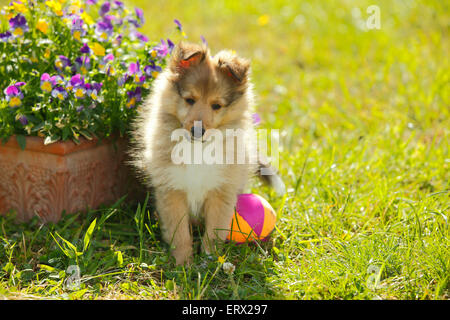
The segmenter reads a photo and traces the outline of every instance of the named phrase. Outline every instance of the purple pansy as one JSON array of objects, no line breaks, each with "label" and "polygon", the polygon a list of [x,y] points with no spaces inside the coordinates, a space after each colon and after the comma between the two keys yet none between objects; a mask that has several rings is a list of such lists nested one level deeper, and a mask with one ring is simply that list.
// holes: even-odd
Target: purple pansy
[{"label": "purple pansy", "polygon": [[26,116],[25,115],[21,115],[19,118],[19,122],[24,126],[28,124],[28,120]]},{"label": "purple pansy", "polygon": [[12,36],[12,35],[10,31],[5,31],[4,33],[0,33],[0,42],[6,42],[13,37]]},{"label": "purple pansy", "polygon": [[149,41],[149,38],[143,34],[139,32],[138,33],[137,31],[133,33],[134,36],[141,41],[145,43]]},{"label": "purple pansy", "polygon": [[135,13],[138,19],[138,20],[141,25],[144,24],[144,14],[142,9],[136,7],[135,9]]},{"label": "purple pansy", "polygon": [[161,39],[161,43],[154,47],[153,48],[154,52],[155,51],[158,58],[165,58],[169,53],[169,48],[167,44],[164,39]]},{"label": "purple pansy", "polygon": [[52,91],[52,95],[54,98],[58,98],[59,100],[63,100],[67,97],[68,93],[67,92],[63,87],[59,86],[56,86]]},{"label": "purple pansy", "polygon": [[19,14],[9,20],[10,29],[15,37],[18,37],[23,36],[24,33],[28,31],[28,27],[26,18],[23,15]]},{"label": "purple pansy", "polygon": [[84,43],[82,47],[81,49],[80,47],[80,52],[86,54],[90,54],[91,52],[91,50],[87,43]]},{"label": "purple pansy", "polygon": [[[110,53],[106,55],[99,61],[99,68],[100,70],[104,70],[107,65],[111,63],[114,59],[114,55],[111,53]],[[110,72],[109,68],[108,69]]]},{"label": "purple pansy", "polygon": [[26,83],[23,82],[19,82],[15,84],[7,87],[4,91],[6,97],[6,101],[9,102],[9,106],[12,107],[19,107],[22,103],[21,99],[22,100],[24,96],[20,88],[20,87]]},{"label": "purple pansy", "polygon": [[124,3],[120,1],[115,0],[114,2],[113,0],[113,9],[118,10],[123,10],[124,8]]},{"label": "purple pansy", "polygon": [[67,67],[71,65],[69,58],[65,57],[67,56],[59,55],[57,59],[55,61],[55,66],[58,71],[62,71]]},{"label": "purple pansy", "polygon": [[128,101],[126,105],[128,108],[132,108],[136,106],[136,105],[141,99],[142,90],[141,87],[137,87],[134,91],[128,91],[127,93],[128,97]]},{"label": "purple pansy", "polygon": [[41,75],[40,82],[40,88],[44,91],[48,93],[52,91],[53,87],[53,82],[49,74],[48,73],[44,73]]},{"label": "purple pansy", "polygon": [[169,49],[169,53],[172,53],[173,48],[174,50],[175,44],[169,39],[167,39],[167,44]]},{"label": "purple pansy", "polygon": [[161,67],[156,65],[152,60],[151,63],[151,64],[144,67],[144,71],[147,75],[152,77],[155,78],[162,70],[162,68]]},{"label": "purple pansy", "polygon": [[112,25],[110,20],[106,19],[105,19],[101,21],[99,21],[96,25],[95,34],[96,34],[100,41],[107,41],[109,37],[113,34],[113,25]]},{"label": "purple pansy", "polygon": [[130,63],[128,70],[128,75],[132,76],[134,80],[137,84],[142,84],[145,80],[145,75],[143,75],[141,70],[140,67],[139,61],[135,62],[137,63]]},{"label": "purple pansy", "polygon": [[75,67],[77,72],[79,72],[83,74],[86,74],[90,68],[91,66],[90,62],[90,58],[87,56],[83,56],[81,57],[77,57],[74,62],[75,62]]},{"label": "purple pansy", "polygon": [[105,2],[101,5],[99,13],[102,17],[103,16],[110,11],[111,4],[109,3],[111,2]]},{"label": "purple pansy", "polygon": [[79,41],[81,41],[81,37],[82,37],[86,34],[86,30],[83,27],[84,22],[83,21],[81,18],[77,17],[72,20],[71,33],[74,38]]},{"label": "purple pansy", "polygon": [[91,84],[85,84],[86,94],[88,96],[92,98],[90,99],[97,100],[102,86],[102,83],[93,83]]},{"label": "purple pansy", "polygon": [[182,31],[182,25],[180,21],[178,19],[174,19],[174,23],[176,24],[178,30],[181,31]]}]

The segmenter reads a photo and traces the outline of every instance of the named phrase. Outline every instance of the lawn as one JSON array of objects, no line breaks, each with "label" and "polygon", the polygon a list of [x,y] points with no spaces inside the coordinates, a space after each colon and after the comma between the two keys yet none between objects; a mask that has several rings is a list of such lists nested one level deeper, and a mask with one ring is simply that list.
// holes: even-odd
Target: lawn
[{"label": "lawn", "polygon": [[[135,0],[126,2],[144,8],[146,21],[144,33],[152,40],[157,40],[174,30],[173,18],[181,21],[189,40],[199,42],[203,35],[213,53],[227,47],[252,60],[252,78],[257,98],[256,108],[262,119],[261,127],[280,130],[281,141],[279,169],[289,192],[282,198],[256,180],[252,182],[251,191],[266,197],[278,213],[277,225],[270,242],[247,245],[223,244],[212,258],[198,253],[190,267],[177,267],[167,253],[167,245],[162,242],[158,223],[153,214],[152,202],[131,205],[119,200],[115,205],[83,214],[65,215],[59,223],[42,225],[37,217],[25,224],[16,224],[11,214],[0,217],[0,298],[12,299],[45,298],[68,299],[449,299],[450,251],[449,245],[450,179],[449,131],[450,125],[449,4],[445,1],[219,1],[151,1]],[[371,15],[366,9],[374,3],[379,7],[380,28],[368,29],[366,23]],[[221,266],[224,261],[234,264],[235,272],[227,275]],[[76,282],[76,271],[79,266],[81,283]]]}]

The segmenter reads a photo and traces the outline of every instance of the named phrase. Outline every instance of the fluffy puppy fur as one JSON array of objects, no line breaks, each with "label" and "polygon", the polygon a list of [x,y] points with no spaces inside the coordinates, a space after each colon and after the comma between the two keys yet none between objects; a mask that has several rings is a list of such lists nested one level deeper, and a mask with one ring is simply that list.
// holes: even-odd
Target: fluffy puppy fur
[{"label": "fluffy puppy fur", "polygon": [[[190,133],[195,121],[201,121],[206,132],[202,138],[204,143],[210,129],[220,130],[225,134],[225,129],[238,129],[247,130],[252,128],[251,108],[253,104],[253,94],[249,79],[249,61],[241,58],[229,51],[222,51],[212,57],[205,46],[189,43],[181,43],[175,47],[168,65],[154,82],[152,93],[144,104],[136,121],[133,136],[135,145],[130,154],[133,159],[133,163],[144,177],[145,182],[153,187],[163,240],[171,245],[171,252],[178,264],[189,262],[193,252],[193,242],[190,225],[192,219],[201,218],[205,225],[205,232],[202,238],[202,248],[208,253],[213,252],[215,239],[224,240],[228,233],[237,197],[243,190],[250,176],[255,172],[256,168],[246,160],[244,164],[175,164],[172,160],[172,150],[178,142],[171,140],[172,131],[183,128]],[[246,151],[247,160],[252,156]]]}]

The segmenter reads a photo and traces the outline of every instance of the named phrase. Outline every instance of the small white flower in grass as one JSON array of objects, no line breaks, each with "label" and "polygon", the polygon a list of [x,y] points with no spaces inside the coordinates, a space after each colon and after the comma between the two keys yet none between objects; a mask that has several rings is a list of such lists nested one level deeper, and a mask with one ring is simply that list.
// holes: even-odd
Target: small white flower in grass
[{"label": "small white flower in grass", "polygon": [[225,273],[231,275],[233,274],[235,270],[235,266],[232,263],[228,262],[224,262],[223,265],[223,269]]}]

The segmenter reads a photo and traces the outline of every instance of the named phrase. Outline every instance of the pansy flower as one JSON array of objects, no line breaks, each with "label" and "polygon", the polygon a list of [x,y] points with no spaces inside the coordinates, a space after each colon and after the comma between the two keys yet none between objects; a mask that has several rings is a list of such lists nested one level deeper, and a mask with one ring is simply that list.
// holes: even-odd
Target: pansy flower
[{"label": "pansy flower", "polygon": [[86,56],[81,56],[83,57],[77,57],[74,61],[75,67],[77,72],[79,72],[84,75],[87,74],[87,73],[91,66],[90,62],[90,58]]},{"label": "pansy flower", "polygon": [[167,39],[167,44],[169,49],[169,53],[172,53],[173,49],[174,49],[175,45],[170,39]]},{"label": "pansy flower", "polygon": [[140,24],[143,25],[145,21],[144,16],[143,10],[139,8],[136,7],[135,9],[135,13],[137,17]]},{"label": "pansy flower", "polygon": [[85,36],[86,32],[86,31],[83,27],[84,22],[83,21],[83,20],[78,17],[75,17],[72,21],[71,29],[71,33],[72,35],[76,40],[81,41],[81,37]]},{"label": "pansy flower", "polygon": [[4,33],[0,33],[0,42],[8,42],[8,40],[12,38],[12,35],[10,31],[5,31]]},{"label": "pansy flower", "polygon": [[65,68],[71,65],[69,58],[65,57],[67,56],[59,55],[55,61],[55,66],[58,71],[64,71]]},{"label": "pansy flower", "polygon": [[144,67],[144,72],[149,76],[156,78],[158,75],[162,70],[162,68],[161,67],[156,65],[152,60],[151,63],[151,64]]},{"label": "pansy flower", "polygon": [[181,31],[182,31],[182,25],[180,21],[178,19],[174,19],[174,23],[176,24],[178,30]]},{"label": "pansy flower", "polygon": [[48,93],[52,91],[53,87],[52,79],[48,73],[44,73],[41,75],[40,82],[40,88],[44,91]]},{"label": "pansy flower", "polygon": [[96,101],[99,100],[99,95],[102,85],[102,83],[95,83],[91,84],[87,83],[89,84],[85,84],[86,94],[88,96],[92,99]]},{"label": "pansy flower", "polygon": [[15,84],[7,87],[4,91],[6,97],[6,101],[8,102],[10,107],[17,107],[21,106],[22,102],[22,100],[24,96],[20,88],[20,87],[26,83],[23,82],[19,82]]},{"label": "pansy flower", "polygon": [[136,63],[130,63],[128,70],[128,75],[132,76],[134,80],[137,84],[142,84],[145,80],[145,75],[143,75],[141,70],[140,69],[140,65],[138,60]]},{"label": "pansy flower", "polygon": [[99,13],[101,17],[102,16],[103,16],[110,11],[111,4],[109,4],[111,3],[107,1],[105,2],[101,5]]},{"label": "pansy flower", "polygon": [[143,34],[139,32],[135,31],[133,34],[133,38],[134,37],[140,40],[141,42],[145,43],[149,41],[148,37]]},{"label": "pansy flower", "polygon": [[113,9],[120,11],[124,10],[124,3],[120,1],[115,0],[114,2],[113,0]]},{"label": "pansy flower", "polygon": [[19,120],[20,123],[24,126],[28,124],[28,120],[26,116],[24,115],[20,115],[18,120]]},{"label": "pansy flower", "polygon": [[89,54],[91,53],[91,49],[89,47],[87,43],[84,43],[82,47],[81,49],[80,47],[80,52],[85,54]]},{"label": "pansy flower", "polygon": [[111,53],[110,53],[106,55],[99,61],[99,65],[98,65],[100,70],[104,70],[107,65],[111,63],[114,59],[114,55]]},{"label": "pansy flower", "polygon": [[136,106],[136,105],[141,99],[142,90],[141,87],[137,87],[134,91],[128,91],[127,93],[128,97],[128,101],[126,105],[128,108],[132,108]]},{"label": "pansy flower", "polygon": [[83,99],[85,95],[84,78],[82,78],[80,74],[73,75],[66,89],[70,91],[71,90],[74,94],[77,99]]},{"label": "pansy flower", "polygon": [[181,22],[177,19],[174,19],[174,23],[176,24],[176,28],[180,31],[183,37],[186,37],[186,35],[184,31],[183,30]]},{"label": "pansy flower", "polygon": [[29,30],[26,19],[23,15],[19,14],[9,20],[10,29],[12,33],[15,37],[19,37],[23,36],[23,34]]},{"label": "pansy flower", "polygon": [[60,86],[56,86],[52,91],[52,95],[54,98],[58,98],[59,100],[63,100],[67,98],[68,94],[66,90],[62,87]]},{"label": "pansy flower", "polygon": [[111,37],[113,33],[113,25],[112,25],[110,20],[106,19],[105,19],[101,21],[100,21],[96,24],[95,33],[99,40],[102,41],[107,41],[109,37]]},{"label": "pansy flower", "polygon": [[169,53],[169,48],[167,44],[164,39],[161,39],[161,43],[156,46],[152,48],[152,53],[151,53],[153,57],[157,57],[161,59],[166,57]]}]

